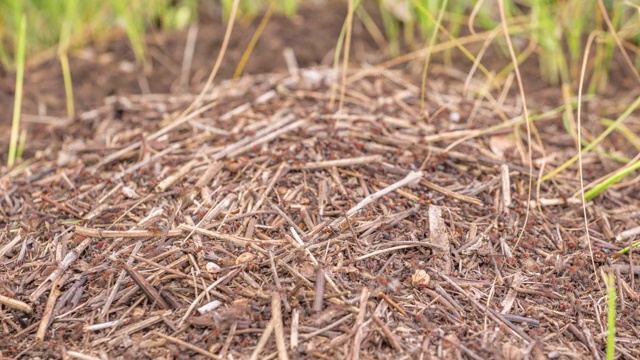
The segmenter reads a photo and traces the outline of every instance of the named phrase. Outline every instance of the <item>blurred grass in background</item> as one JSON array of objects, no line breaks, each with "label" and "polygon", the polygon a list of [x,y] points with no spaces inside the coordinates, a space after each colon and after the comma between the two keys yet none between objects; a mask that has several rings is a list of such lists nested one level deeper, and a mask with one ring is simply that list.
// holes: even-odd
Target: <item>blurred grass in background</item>
[{"label": "blurred grass in background", "polygon": [[44,51],[57,47],[61,42],[69,49],[80,47],[93,40],[99,40],[112,36],[114,32],[125,31],[130,40],[137,60],[144,61],[144,48],[143,37],[146,30],[152,27],[159,27],[163,29],[171,29],[182,28],[196,20],[198,0],[118,0],[96,1],[72,0],[1,0],[0,5],[0,62],[4,68],[12,68],[14,64],[14,52],[21,16],[27,16],[27,57],[37,56]]},{"label": "blurred grass in background", "polygon": [[[552,84],[575,82],[578,76],[582,54],[588,35],[595,34],[596,44],[592,52],[590,93],[603,89],[607,82],[613,54],[624,49],[635,70],[640,67],[639,49],[640,31],[640,1],[634,0],[504,0],[509,23],[520,30],[514,40],[520,47],[522,62],[535,55],[539,61],[541,76]],[[58,46],[58,52],[79,47],[90,41],[102,39],[113,35],[114,31],[126,32],[138,63],[145,60],[144,32],[150,29],[181,29],[197,20],[198,4],[210,0],[116,0],[94,1],[72,0],[2,0],[0,4],[0,62],[4,68],[14,68],[14,52],[21,16],[27,17],[27,61],[35,56]],[[460,0],[447,2],[442,27],[435,29],[437,15],[443,2],[435,0],[378,0],[388,46],[385,50],[392,56],[400,55],[400,44],[405,44],[408,49],[420,48],[434,31],[438,32],[437,42],[451,41],[461,36],[499,28],[497,0]],[[299,0],[241,0],[241,14],[250,18],[256,16],[273,2],[277,2],[276,11],[292,16],[303,2]],[[371,32],[376,25],[361,6],[356,14]],[[490,40],[500,53],[507,54],[502,37],[498,36]],[[227,15],[234,0],[220,0],[224,14]],[[330,12],[332,1],[315,0],[314,3],[325,3]]]}]

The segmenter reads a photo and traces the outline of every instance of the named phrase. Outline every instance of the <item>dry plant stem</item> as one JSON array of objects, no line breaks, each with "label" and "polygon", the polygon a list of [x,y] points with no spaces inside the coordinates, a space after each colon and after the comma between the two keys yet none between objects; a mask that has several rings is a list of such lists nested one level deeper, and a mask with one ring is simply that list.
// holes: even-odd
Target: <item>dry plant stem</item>
[{"label": "dry plant stem", "polygon": [[198,96],[178,118],[175,122],[181,122],[185,117],[188,114],[195,108],[199,107],[206,93],[210,90],[216,75],[221,65],[229,43],[233,27],[235,21],[240,0],[234,0],[229,17],[229,19],[221,47],[215,64],[202,90]]},{"label": "dry plant stem", "polygon": [[367,303],[370,295],[369,291],[367,287],[363,287],[361,292],[360,299],[360,305],[358,314],[354,325],[352,331],[354,335],[350,354],[349,359],[354,360],[358,360],[360,356],[360,350],[362,341],[364,338],[364,333],[363,324],[366,316],[367,310]]},{"label": "dry plant stem", "polygon": [[373,313],[372,317],[374,321],[380,328],[387,339],[387,340],[398,353],[402,352],[403,350],[400,344],[386,324],[379,318],[374,314]]},{"label": "dry plant stem", "polygon": [[382,162],[383,158],[381,155],[373,155],[369,156],[366,156],[354,158],[331,160],[323,161],[311,163],[307,163],[303,165],[292,167],[294,169],[318,169],[336,167],[345,167],[357,165],[368,165],[372,163],[377,163]]},{"label": "dry plant stem", "polygon": [[[504,9],[504,0],[498,0],[501,23],[511,58],[514,65],[514,69],[518,82],[518,86],[522,103],[527,134],[528,156],[528,163],[530,174],[533,174],[533,159],[532,136],[532,127],[534,126],[529,115],[525,92],[523,83],[513,45],[510,36]],[[529,203],[531,202],[533,187],[533,175],[530,175],[529,178],[527,204],[526,214],[523,223],[521,231],[519,233],[515,246],[516,249],[520,241],[524,235],[530,214]]]},{"label": "dry plant stem", "polygon": [[[150,164],[158,162],[161,158],[170,153],[180,148],[182,146],[179,144],[172,144],[163,150],[144,160],[139,162],[116,174],[112,176],[112,180],[115,181],[119,180],[129,174],[132,174]],[[144,141],[145,142],[149,141],[146,138]]]},{"label": "dry plant stem", "polygon": [[72,358],[74,358],[84,360],[102,360],[100,359],[102,358],[84,354],[76,351],[68,350],[66,351],[66,355]]},{"label": "dry plant stem", "polygon": [[[184,224],[180,224],[178,227],[179,230],[193,231],[196,233],[203,235],[208,236],[215,239],[232,242],[232,243],[244,246],[244,245],[249,244],[250,247],[254,248],[256,245],[254,244],[255,240],[238,236],[225,234],[219,232],[198,228],[197,227]],[[268,244],[279,244],[284,242],[284,240],[261,240],[261,242]]]},{"label": "dry plant stem", "polygon": [[[97,229],[85,228],[87,227],[76,226],[75,231],[76,234],[99,239],[106,238],[141,238],[162,236],[163,234],[161,232],[146,230],[113,231]],[[171,237],[178,236],[182,234],[182,230],[178,229],[179,230],[170,230],[166,235]]]},{"label": "dry plant stem", "polygon": [[249,360],[258,360],[260,355],[271,335],[275,327],[275,319],[272,317],[263,332]]},{"label": "dry plant stem", "polygon": [[[319,268],[319,263],[315,257],[307,247],[306,249],[304,243],[296,231],[292,226],[290,230],[295,240],[292,244],[299,249],[304,249],[305,253],[307,254],[316,268]],[[333,291],[339,293],[340,291],[334,281],[330,278],[328,274],[324,273],[327,283],[331,286]]]},{"label": "dry plant stem", "polygon": [[[357,204],[356,206],[350,209],[346,212],[345,216],[350,216],[371,203],[375,202],[380,198],[392,192],[401,187],[417,183],[423,176],[423,172],[415,172],[411,171],[406,177],[399,181],[390,185],[387,187],[378,191],[375,193],[368,196]],[[344,221],[344,217],[340,217],[334,221],[329,225],[333,227],[340,225]]]},{"label": "dry plant stem", "polygon": [[49,282],[54,283],[61,277],[69,267],[84,251],[88,247],[92,241],[90,237],[81,242],[78,246],[68,253],[63,260],[59,265],[57,269],[52,272],[42,283],[29,297],[32,302],[36,302],[41,295],[47,290],[46,286]]},{"label": "dry plant stem", "polygon": [[158,184],[155,189],[158,192],[164,192],[177,181],[191,171],[196,164],[197,164],[197,160],[192,160],[187,163],[180,168],[177,172],[167,177]]},{"label": "dry plant stem", "polygon": [[431,182],[425,179],[420,180],[420,184],[430,189],[441,193],[446,196],[450,197],[479,206],[483,206],[483,202],[476,198],[469,196],[460,194],[449,190],[445,188]]},{"label": "dry plant stem", "polygon": [[44,310],[41,321],[40,321],[36,335],[36,341],[43,341],[45,337],[46,332],[51,322],[51,319],[56,302],[61,293],[60,288],[64,283],[67,277],[68,276],[59,276],[54,280],[52,284],[50,293],[46,304]]},{"label": "dry plant stem", "polygon": [[272,300],[271,304],[272,316],[272,320],[274,324],[274,332],[279,360],[288,360],[288,355],[285,341],[283,323],[281,306],[282,306],[281,296],[279,292],[272,292]]},{"label": "dry plant stem", "polygon": [[384,293],[382,293],[382,292],[378,294],[378,298],[379,297],[386,301],[387,303],[401,314],[406,317],[408,317],[408,315],[404,309]]},{"label": "dry plant stem", "polygon": [[503,199],[504,211],[508,211],[508,210],[511,205],[511,186],[509,173],[509,169],[507,165],[503,164],[500,168],[501,169],[502,183],[502,191]]},{"label": "dry plant stem", "polygon": [[[217,103],[213,102],[202,107],[185,117],[180,119],[148,136],[145,139],[146,142],[156,139],[186,122],[191,120],[198,115],[205,112],[214,107]],[[111,162],[136,149],[142,145],[142,141],[137,141],[130,145],[105,157],[93,167],[93,171],[96,171],[103,166]],[[174,144],[161,152],[164,156],[166,150],[172,151],[181,145]],[[126,175],[127,174],[116,175],[116,178]]]},{"label": "dry plant stem", "polygon": [[360,261],[372,257],[385,253],[392,252],[398,250],[416,247],[426,247],[433,248],[437,247],[433,244],[423,242],[410,242],[410,244],[397,246],[370,252],[364,255],[357,257],[352,260],[356,261]]},{"label": "dry plant stem", "polygon": [[436,266],[438,266],[443,273],[451,273],[452,265],[450,249],[450,242],[447,228],[442,217],[442,209],[438,206],[431,205],[428,210],[429,226],[429,239],[432,244],[435,245],[434,250],[434,255],[439,258],[436,262]]},{"label": "dry plant stem", "polygon": [[[122,263],[121,267],[122,266],[129,276],[144,293],[153,304],[157,304],[163,309],[168,309],[173,308],[169,304],[151,284],[142,276],[136,271],[130,267],[126,263]],[[113,260],[117,262],[117,259],[113,259]]]},{"label": "dry plant stem", "polygon": [[183,57],[180,75],[180,80],[179,84],[181,89],[186,89],[189,84],[189,75],[191,71],[196,42],[197,37],[199,28],[197,24],[195,25],[191,25],[188,30],[187,40],[184,48]]},{"label": "dry plant stem", "polygon": [[33,308],[29,305],[19,300],[14,299],[6,296],[0,295],[0,304],[7,306],[7,307],[15,309],[23,312],[29,314],[33,312]]},{"label": "dry plant stem", "polygon": [[[274,256],[272,251],[269,251],[269,259],[276,286],[279,292],[284,290],[281,283],[279,278],[275,261]],[[291,312],[291,308],[286,298],[285,297],[282,301],[284,305],[287,312]]]},{"label": "dry plant stem", "polygon": [[[582,65],[578,93],[577,121],[578,120],[576,145],[578,152],[578,175],[580,187],[580,199],[582,203],[582,211],[585,234],[586,241],[588,245],[593,273],[597,278],[597,269],[595,263],[590,235],[588,216],[586,208],[587,206],[584,191],[585,190],[583,173],[582,152],[582,146],[581,142],[582,136],[582,98],[585,74],[589,57],[588,55],[593,39],[593,33],[588,40]],[[600,282],[596,282],[599,289],[600,287]]]},{"label": "dry plant stem", "polygon": [[315,290],[315,294],[314,301],[312,309],[316,313],[321,311],[323,306],[324,297],[325,283],[325,271],[321,268],[316,269]]},{"label": "dry plant stem", "polygon": [[341,77],[341,90],[338,109],[338,112],[342,111],[345,97],[347,81],[347,73],[350,53],[351,39],[353,24],[354,4],[354,0],[348,0],[348,4],[347,17],[345,21],[346,30],[343,54],[343,65]]},{"label": "dry plant stem", "polygon": [[298,332],[299,324],[299,318],[300,312],[298,308],[297,307],[292,310],[291,321],[291,328],[290,345],[290,349],[293,350],[297,349],[299,343],[298,338],[299,340],[299,330]]},{"label": "dry plant stem", "polygon": [[166,335],[156,331],[153,331],[151,334],[162,338],[169,341],[186,348],[196,352],[208,358],[217,360],[222,359],[201,348],[179,339],[168,335]]},{"label": "dry plant stem", "polygon": [[322,328],[311,333],[307,334],[301,336],[302,340],[305,341],[313,338],[319,335],[335,328],[351,319],[352,316],[353,318],[353,314],[347,314],[347,315],[336,321]]},{"label": "dry plant stem", "polygon": [[197,296],[185,313],[177,326],[181,328],[186,320],[190,315],[196,307],[201,300],[212,290],[217,286],[224,282],[228,281],[237,275],[244,270],[244,265],[232,271],[225,276],[219,279],[207,287],[201,294]]},{"label": "dry plant stem", "polygon": [[[122,270],[110,293],[100,314],[100,318],[104,321],[107,317],[108,312],[112,304],[119,289],[120,284],[123,282],[126,275],[126,271]],[[127,265],[132,265],[134,257],[142,246],[142,242],[139,241],[134,248],[131,255],[127,261]]]},{"label": "dry plant stem", "polygon": [[97,339],[93,344],[95,346],[105,343],[109,344],[110,346],[114,346],[121,342],[122,336],[129,335],[148,328],[162,321],[162,317],[168,315],[171,311],[165,311],[164,313],[153,315],[146,318],[140,321],[132,323],[132,324],[119,330],[114,333],[109,337]]},{"label": "dry plant stem", "polygon": [[[283,109],[277,113],[272,117],[272,121],[266,126],[258,131],[252,136],[244,138],[232,144],[228,144],[221,150],[213,155],[213,160],[219,160],[229,156],[232,152],[237,154],[247,150],[255,145],[247,146],[250,144],[256,144],[265,142],[266,141],[259,142],[277,131],[287,127],[296,118],[291,114],[285,114]],[[301,122],[299,121],[295,123]]]},{"label": "dry plant stem", "polygon": [[628,239],[638,235],[640,235],[640,226],[638,226],[621,232],[615,237],[616,241],[620,241]]},{"label": "dry plant stem", "polygon": [[506,325],[512,332],[528,342],[533,342],[534,340],[514,324],[510,321],[506,319],[500,314],[491,308],[490,307],[486,307],[478,302],[475,298],[467,294],[457,283],[447,276],[441,273],[437,273],[450,284],[458,291],[469,299],[473,305],[484,313],[489,315],[491,317],[497,322]]},{"label": "dry plant stem", "polygon": [[239,322],[235,321],[234,322],[230,329],[229,333],[221,350],[220,353],[219,357],[223,359],[225,359],[230,347],[236,333],[238,323]]},{"label": "dry plant stem", "polygon": [[11,241],[1,248],[0,249],[0,259],[1,259],[17,245],[22,239],[21,235],[17,234]]},{"label": "dry plant stem", "polygon": [[282,175],[288,168],[285,163],[281,163],[276,172],[273,176],[267,187],[261,195],[255,206],[253,208],[254,212],[261,208],[265,201],[267,197],[271,192],[273,188]]}]

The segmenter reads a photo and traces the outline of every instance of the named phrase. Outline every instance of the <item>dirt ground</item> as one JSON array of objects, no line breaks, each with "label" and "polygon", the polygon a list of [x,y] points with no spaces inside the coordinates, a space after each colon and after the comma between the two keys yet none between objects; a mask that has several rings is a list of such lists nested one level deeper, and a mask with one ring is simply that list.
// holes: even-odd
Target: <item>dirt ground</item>
[{"label": "dirt ground", "polygon": [[[422,106],[419,75],[411,66],[389,69],[355,66],[386,59],[366,31],[356,26],[354,60],[341,106],[340,90],[331,90],[337,75],[321,65],[329,65],[344,12],[303,8],[296,19],[274,18],[248,65],[247,76],[236,82],[228,81],[252,32],[239,27],[216,86],[186,118],[178,116],[195,99],[195,94],[210,70],[221,42],[222,27],[212,9],[204,9],[188,85],[179,84],[186,33],[149,36],[152,67],[143,79],[129,70],[132,57],[125,40],[81,51],[72,58],[79,116],[71,122],[63,117],[65,106],[59,69],[53,60],[29,70],[25,108],[30,137],[27,161],[10,171],[3,167],[0,179],[0,304],[0,358],[165,359],[209,358],[376,359],[561,359],[604,358],[607,329],[607,288],[617,290],[616,354],[621,358],[639,358],[640,314],[637,252],[621,255],[616,252],[637,240],[640,212],[637,173],[587,204],[588,238],[582,205],[574,200],[579,178],[576,164],[547,182],[536,180],[574,155],[574,140],[563,127],[560,92],[535,78],[536,63],[524,67],[541,142],[532,141],[533,163],[529,168],[526,133],[515,89],[501,98],[500,88],[480,97],[485,84],[474,79],[465,87],[464,61],[455,69],[434,64]],[[602,132],[601,117],[615,118],[639,94],[627,80],[619,80],[612,96],[589,102],[585,117],[588,136]],[[621,166],[602,152],[585,155],[583,177],[587,184]],[[633,157],[638,151],[621,135],[615,135],[601,146],[619,156]],[[10,108],[12,78],[3,74],[0,107]],[[289,74],[282,53],[285,46],[292,48],[301,69]],[[640,133],[640,121],[632,116],[624,123],[631,132]],[[7,148],[4,128],[0,146]],[[603,280],[611,274],[613,285]]]}]

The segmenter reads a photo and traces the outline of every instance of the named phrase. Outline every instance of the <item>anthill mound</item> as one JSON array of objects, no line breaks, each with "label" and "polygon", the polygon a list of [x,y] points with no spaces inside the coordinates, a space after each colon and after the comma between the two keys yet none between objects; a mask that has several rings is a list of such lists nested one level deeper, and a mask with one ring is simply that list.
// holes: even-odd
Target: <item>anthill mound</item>
[{"label": "anthill mound", "polygon": [[[629,242],[624,232],[638,215],[637,195],[625,187],[587,206],[591,237],[586,239],[581,204],[570,199],[578,184],[574,174],[532,187],[542,166],[556,166],[571,155],[566,147],[529,167],[524,123],[519,107],[475,98],[449,77],[429,80],[423,105],[420,88],[392,70],[366,70],[350,72],[343,103],[332,70],[306,69],[291,75],[264,75],[216,85],[186,117],[179,116],[196,96],[138,96],[109,98],[103,107],[84,113],[76,122],[53,128],[49,147],[2,176],[0,203],[0,315],[2,356],[25,358],[249,358],[395,359],[400,358],[556,358],[602,356],[606,339],[606,289],[602,275],[615,274],[618,293],[617,353],[638,358],[638,299],[629,258],[610,255]],[[562,114],[545,114],[548,124],[539,130],[552,152],[566,140],[553,124]],[[606,173],[598,158],[585,163],[586,174],[593,179]],[[533,158],[541,157],[540,148],[533,146]]]}]

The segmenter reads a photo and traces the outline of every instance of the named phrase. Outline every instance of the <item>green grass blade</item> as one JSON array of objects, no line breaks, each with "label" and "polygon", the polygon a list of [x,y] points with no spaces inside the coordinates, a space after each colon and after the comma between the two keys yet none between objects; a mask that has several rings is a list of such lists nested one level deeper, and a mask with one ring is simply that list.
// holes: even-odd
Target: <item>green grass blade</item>
[{"label": "green grass blade", "polygon": [[[582,150],[585,152],[589,152],[595,147],[605,138],[613,131],[616,129],[617,125],[623,122],[634,110],[640,106],[640,97],[638,97],[618,118],[593,141],[587,146]],[[578,155],[574,155],[571,159],[564,163],[554,170],[541,178],[542,183],[543,182],[551,178],[559,173],[578,160]]]},{"label": "green grass blade", "polygon": [[615,355],[615,342],[616,320],[616,288],[614,275],[610,273],[603,273],[607,291],[607,334],[606,357],[607,360],[613,360]]},{"label": "green grass blade", "polygon": [[611,176],[585,193],[585,200],[589,201],[596,197],[596,196],[616,183],[622,179],[640,168],[640,161],[636,156],[636,159],[633,163],[618,170]]}]

